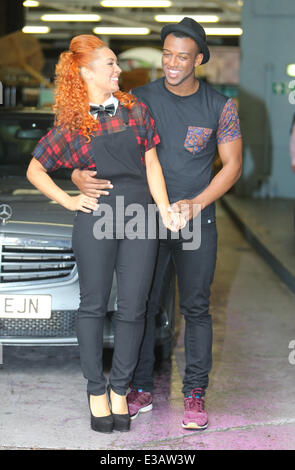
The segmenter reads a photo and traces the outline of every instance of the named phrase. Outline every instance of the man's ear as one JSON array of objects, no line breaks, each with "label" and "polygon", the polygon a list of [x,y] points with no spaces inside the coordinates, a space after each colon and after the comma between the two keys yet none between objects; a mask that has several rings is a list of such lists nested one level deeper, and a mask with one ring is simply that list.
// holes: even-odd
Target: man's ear
[{"label": "man's ear", "polygon": [[203,55],[204,54],[201,53],[197,54],[197,55],[195,59],[195,65],[194,63],[195,67],[196,67],[200,66],[203,60]]}]

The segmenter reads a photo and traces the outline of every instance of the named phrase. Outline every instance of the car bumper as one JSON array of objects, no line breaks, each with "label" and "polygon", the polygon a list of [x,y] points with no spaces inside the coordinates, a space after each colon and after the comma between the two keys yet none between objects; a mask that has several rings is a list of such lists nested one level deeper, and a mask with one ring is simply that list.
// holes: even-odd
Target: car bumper
[{"label": "car bumper", "polygon": [[[68,317],[71,317],[71,326],[69,327],[68,319],[64,322],[67,329],[56,331],[57,320],[61,315],[52,315],[54,321],[49,324],[47,320],[37,320],[33,322],[30,320],[23,320],[22,323],[19,319],[15,320],[0,319],[0,345],[15,346],[78,346],[78,341],[75,331],[76,315],[76,311],[66,312]],[[161,326],[156,327],[156,345],[162,345],[172,340],[173,336],[173,332],[170,325],[166,311],[162,311],[159,315],[158,322]],[[114,344],[114,337],[112,321],[112,312],[108,312],[106,318],[104,327],[103,344],[104,348],[113,348]],[[63,312],[57,312],[60,314]]]},{"label": "car bumper", "polygon": [[[32,346],[43,345],[62,346],[78,344],[76,333],[76,328],[77,310],[67,310],[65,311],[52,311],[50,319],[26,319],[0,318],[0,344],[11,345],[27,345]],[[104,347],[112,347],[114,342],[113,339],[112,312],[108,312],[105,322],[104,329]]]}]

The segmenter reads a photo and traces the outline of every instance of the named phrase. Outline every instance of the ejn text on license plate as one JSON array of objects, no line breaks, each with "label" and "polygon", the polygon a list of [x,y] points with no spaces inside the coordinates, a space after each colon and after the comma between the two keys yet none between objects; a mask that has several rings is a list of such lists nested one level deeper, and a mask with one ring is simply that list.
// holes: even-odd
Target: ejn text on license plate
[{"label": "ejn text on license plate", "polygon": [[29,319],[32,318],[49,319],[51,316],[51,295],[37,295],[9,294],[0,294],[0,318],[25,318]]}]

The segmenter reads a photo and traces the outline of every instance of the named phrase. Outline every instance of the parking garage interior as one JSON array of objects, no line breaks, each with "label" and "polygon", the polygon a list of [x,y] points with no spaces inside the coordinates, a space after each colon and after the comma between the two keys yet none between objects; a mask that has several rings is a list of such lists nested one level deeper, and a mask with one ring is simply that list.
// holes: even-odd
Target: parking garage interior
[{"label": "parking garage interior", "polygon": [[[141,6],[139,1],[130,6],[96,0],[30,1],[2,0],[0,6],[0,157],[3,161],[0,179],[0,357],[0,450],[31,449],[181,451],[197,452],[203,450],[294,450],[295,407],[294,403],[295,329],[295,156],[291,141],[295,134],[295,111],[294,0],[173,0],[161,3],[165,6]],[[53,124],[54,82],[55,68],[59,55],[68,48],[72,37],[81,34],[97,34],[117,56],[121,68],[120,89],[125,92],[163,77],[160,32],[165,24],[181,21],[183,17],[194,17],[205,29],[211,57],[209,62],[196,68],[195,76],[235,102],[239,113],[243,143],[243,166],[241,176],[232,188],[217,201],[218,253],[216,271],[212,286],[210,311],[213,319],[213,363],[206,399],[210,426],[203,432],[189,432],[179,426],[182,414],[182,381],[185,370],[184,321],[179,309],[177,283],[172,305],[169,296],[165,297],[162,315],[158,321],[158,345],[156,350],[154,406],[152,413],[140,415],[132,424],[130,433],[97,436],[89,428],[87,403],[84,396],[85,383],[81,374],[72,313],[78,306],[78,281],[71,247],[64,240],[71,231],[73,221],[69,214],[64,216],[56,204],[48,203],[44,211],[44,197],[23,178],[33,146]],[[50,283],[64,280],[63,297],[72,296],[61,321],[55,312],[64,309],[62,300],[53,310],[55,299],[51,299],[42,320],[29,323],[11,311],[10,298],[17,283],[24,311],[38,293],[38,284],[45,279]],[[112,330],[110,321],[105,328],[104,368],[108,375],[112,356]],[[46,233],[59,238],[58,247],[51,247],[45,239]],[[222,164],[217,151],[213,165],[214,175],[220,171]],[[75,191],[68,171],[61,175],[66,181],[68,191]],[[27,277],[22,267],[25,259],[35,263]],[[23,112],[39,125],[38,130],[27,124]],[[27,206],[34,200],[34,214],[25,216]],[[10,169],[12,162],[16,171],[12,189]],[[166,284],[169,295],[174,292],[169,275]],[[111,294],[109,304],[112,311],[117,300]],[[173,322],[173,338],[168,335],[169,321]],[[34,227],[36,214],[41,224],[37,233]],[[71,295],[68,287],[74,279],[76,283]],[[26,343],[26,333],[35,339]],[[15,239],[22,236],[23,248]],[[53,341],[57,334],[64,340]]]}]

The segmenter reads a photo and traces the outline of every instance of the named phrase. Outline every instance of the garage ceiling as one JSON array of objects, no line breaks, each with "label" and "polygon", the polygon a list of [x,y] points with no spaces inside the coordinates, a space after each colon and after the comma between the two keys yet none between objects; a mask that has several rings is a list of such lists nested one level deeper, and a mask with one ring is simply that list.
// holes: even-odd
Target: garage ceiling
[{"label": "garage ceiling", "polygon": [[[133,37],[132,40],[148,41],[159,40],[159,33],[164,24],[155,21],[155,15],[164,14],[175,14],[188,16],[195,15],[216,15],[220,18],[218,23],[213,26],[218,27],[239,27],[242,5],[242,0],[204,0],[200,1],[194,0],[172,0],[170,8],[108,8],[102,7],[99,0],[64,0],[59,2],[56,0],[40,0],[38,8],[25,8],[25,19],[26,25],[34,26],[49,26],[50,32],[45,35],[37,35],[40,39],[48,41],[55,44],[69,41],[75,35],[79,34],[92,33],[93,28],[105,26],[146,27],[150,29],[150,35]],[[101,18],[99,22],[45,22],[41,20],[41,16],[45,14],[52,14],[54,13],[79,13],[77,14],[93,13],[98,14]],[[132,38],[126,36],[115,37],[117,38],[112,37],[112,41],[127,41]],[[212,36],[211,42],[222,41],[220,38]],[[202,23],[205,28],[213,25],[212,24]]]}]

